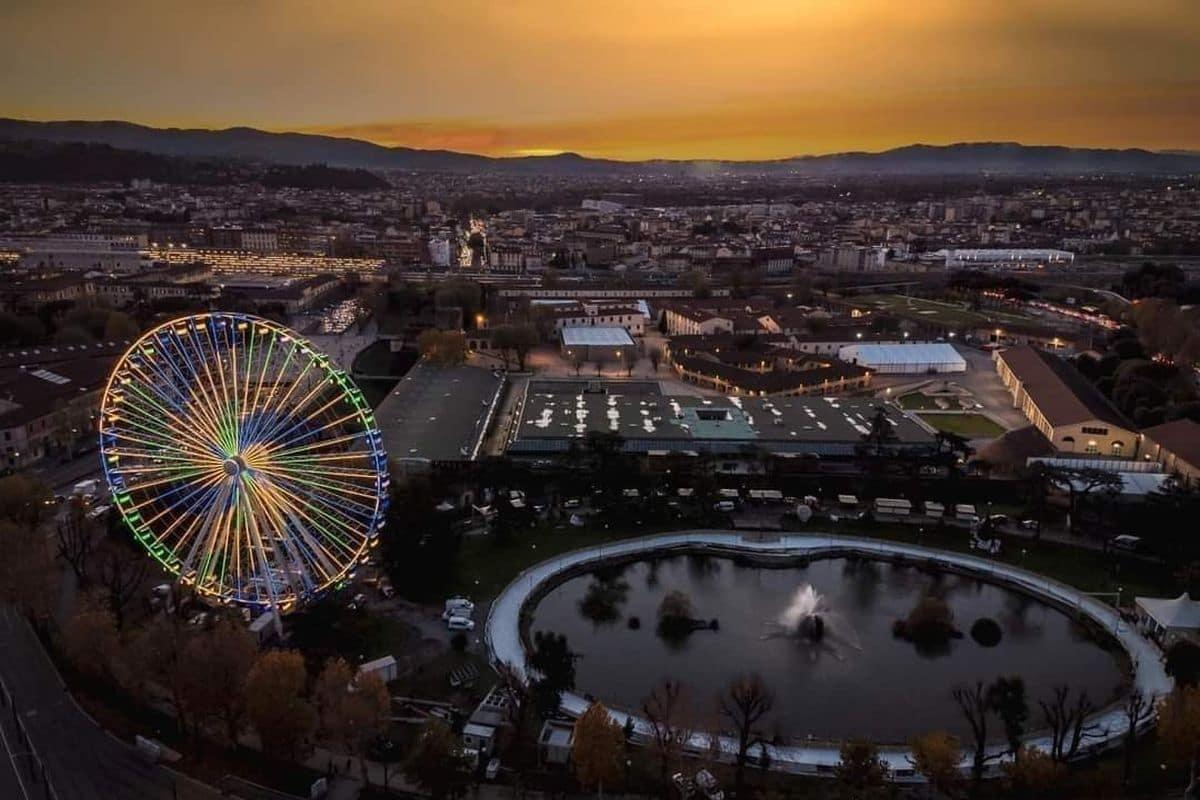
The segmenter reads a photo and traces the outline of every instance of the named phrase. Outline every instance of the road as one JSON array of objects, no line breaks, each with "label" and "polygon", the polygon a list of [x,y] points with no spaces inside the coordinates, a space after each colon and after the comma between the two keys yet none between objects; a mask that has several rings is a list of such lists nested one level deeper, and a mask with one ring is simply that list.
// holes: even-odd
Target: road
[{"label": "road", "polygon": [[[221,796],[213,790],[185,779],[176,780],[173,774],[140,758],[132,747],[109,735],[82,711],[62,685],[54,666],[27,622],[10,608],[4,608],[0,614],[0,673],[13,696],[17,712],[36,750],[43,759],[56,800],[96,800],[100,797],[127,800],[213,800]],[[45,787],[39,784],[29,797],[45,797]],[[4,765],[0,763],[0,789],[4,788]],[[3,797],[21,798],[20,794],[4,793]]]}]

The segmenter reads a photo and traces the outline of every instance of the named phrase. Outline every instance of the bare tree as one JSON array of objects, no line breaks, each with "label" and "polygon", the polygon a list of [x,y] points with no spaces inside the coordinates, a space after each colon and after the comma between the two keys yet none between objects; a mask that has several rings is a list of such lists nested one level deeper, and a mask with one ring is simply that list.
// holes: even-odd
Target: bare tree
[{"label": "bare tree", "polygon": [[1126,718],[1127,728],[1123,737],[1123,766],[1122,781],[1124,785],[1128,785],[1132,773],[1133,757],[1140,725],[1153,716],[1157,698],[1152,694],[1148,696],[1139,688],[1135,687],[1127,695],[1123,710]]},{"label": "bare tree", "polygon": [[982,681],[977,681],[973,687],[957,687],[951,693],[971,731],[972,761],[972,784],[977,787],[981,783],[986,762],[991,758],[995,758],[998,754],[989,757],[987,752],[988,730],[988,715],[991,710],[991,704],[986,690]]},{"label": "bare tree", "polygon": [[691,731],[685,723],[686,703],[686,694],[682,683],[667,677],[652,690],[651,694],[643,701],[642,708],[643,715],[650,724],[654,750],[659,760],[661,784],[666,787],[670,768],[673,761],[677,760],[691,735]]},{"label": "bare tree", "polygon": [[1098,710],[1085,691],[1080,691],[1072,702],[1070,688],[1064,685],[1055,688],[1053,699],[1049,702],[1039,701],[1045,726],[1051,731],[1051,746],[1050,755],[1057,762],[1066,762],[1075,757],[1084,741],[1104,735],[1105,731],[1099,724],[1087,722],[1087,718]]},{"label": "bare tree", "polygon": [[738,743],[735,774],[735,796],[744,797],[743,789],[748,752],[752,747],[765,741],[760,732],[759,725],[774,707],[774,695],[766,687],[760,676],[754,674],[734,679],[719,700],[719,712],[734,726]]},{"label": "bare tree", "polygon": [[648,349],[647,356],[655,372],[657,373],[663,356],[662,347],[654,346]]},{"label": "bare tree", "polygon": [[95,540],[96,526],[87,516],[87,512],[81,498],[75,497],[70,500],[66,512],[59,521],[56,528],[57,554],[69,564],[80,586],[85,586],[89,578],[87,569]]},{"label": "bare tree", "polygon": [[110,606],[119,628],[123,628],[125,611],[128,605],[137,595],[140,588],[148,573],[149,559],[132,552],[127,547],[118,546],[109,550],[99,564],[99,581],[105,592]]}]

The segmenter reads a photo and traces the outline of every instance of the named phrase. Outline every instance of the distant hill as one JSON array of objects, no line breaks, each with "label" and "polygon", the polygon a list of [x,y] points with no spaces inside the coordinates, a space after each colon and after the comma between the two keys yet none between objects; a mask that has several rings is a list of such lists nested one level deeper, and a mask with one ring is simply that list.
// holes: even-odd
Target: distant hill
[{"label": "distant hill", "polygon": [[502,172],[524,174],[588,175],[654,173],[680,175],[727,171],[780,174],[793,172],[817,176],[865,174],[902,175],[960,175],[984,172],[1014,174],[1051,174],[1112,173],[1175,174],[1200,172],[1200,154],[1181,152],[1163,153],[1137,149],[1090,149],[998,143],[962,143],[943,146],[913,145],[876,153],[855,152],[764,161],[684,161],[658,160],[631,162],[589,158],[571,153],[549,156],[498,158],[448,151],[383,146],[362,140],[296,133],[274,133],[243,127],[218,130],[165,128],[160,129],[119,121],[35,122],[0,118],[0,139],[95,143],[162,155],[191,158],[227,158],[298,165],[323,164],[335,167],[433,172]]},{"label": "distant hill", "polygon": [[259,182],[270,187],[292,187],[306,189],[372,190],[386,188],[389,184],[379,176],[365,169],[333,167],[321,164],[297,165],[233,159],[171,156],[89,142],[68,142],[0,139],[0,183],[67,183],[128,182],[135,179],[149,179],[156,182],[213,185]]}]

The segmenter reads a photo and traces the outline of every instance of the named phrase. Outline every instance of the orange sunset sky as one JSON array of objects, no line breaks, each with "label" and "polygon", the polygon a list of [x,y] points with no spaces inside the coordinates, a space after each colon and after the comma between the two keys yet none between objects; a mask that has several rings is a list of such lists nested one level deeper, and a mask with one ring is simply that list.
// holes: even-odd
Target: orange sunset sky
[{"label": "orange sunset sky", "polygon": [[0,2],[0,115],[32,119],[123,119],[156,126],[223,127],[237,125],[351,136],[383,143],[504,155],[566,151],[616,158],[760,158],[966,140],[1005,140],[1086,146],[1200,149],[1200,0],[604,0],[428,0],[327,0],[320,2],[129,0]]}]

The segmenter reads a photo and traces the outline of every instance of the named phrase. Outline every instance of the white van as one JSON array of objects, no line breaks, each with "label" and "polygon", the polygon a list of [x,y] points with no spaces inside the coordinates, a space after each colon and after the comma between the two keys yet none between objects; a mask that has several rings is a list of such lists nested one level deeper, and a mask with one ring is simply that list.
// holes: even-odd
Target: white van
[{"label": "white van", "polygon": [[724,513],[729,513],[736,510],[736,505],[734,502],[727,500],[723,500],[714,504],[713,508],[716,511]]},{"label": "white van", "polygon": [[451,616],[447,621],[447,628],[451,631],[473,631],[475,627],[474,621],[468,618],[457,616]]}]

